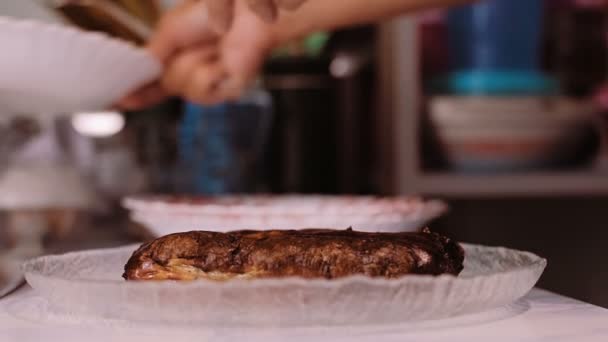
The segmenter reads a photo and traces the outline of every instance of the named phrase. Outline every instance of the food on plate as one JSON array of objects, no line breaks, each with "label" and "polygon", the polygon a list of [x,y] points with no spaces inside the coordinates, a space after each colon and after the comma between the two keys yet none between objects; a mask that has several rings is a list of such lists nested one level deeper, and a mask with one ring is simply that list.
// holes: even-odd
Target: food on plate
[{"label": "food on plate", "polygon": [[200,279],[221,280],[286,277],[319,278],[331,279],[355,275],[374,277],[396,278],[408,274],[419,274],[436,275],[445,274],[458,275],[463,268],[464,252],[459,244],[446,237],[425,230],[419,233],[366,233],[349,230],[331,230],[311,229],[307,230],[242,231],[225,233],[197,231],[174,234],[159,238],[140,247],[127,262],[123,276],[126,280],[195,280]]}]

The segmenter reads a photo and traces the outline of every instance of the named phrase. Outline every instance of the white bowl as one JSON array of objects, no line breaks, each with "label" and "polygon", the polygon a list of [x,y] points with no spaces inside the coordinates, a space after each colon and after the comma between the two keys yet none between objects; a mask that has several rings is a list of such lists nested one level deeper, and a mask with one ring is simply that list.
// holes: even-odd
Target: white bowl
[{"label": "white bowl", "polygon": [[455,168],[470,171],[510,171],[541,168],[562,164],[576,157],[592,131],[594,117],[596,107],[591,102],[581,102],[558,97],[551,98],[529,97],[516,98],[452,97],[440,97],[432,100],[430,106],[430,121],[449,164]]},{"label": "white bowl", "polygon": [[501,127],[507,129],[511,127],[531,127],[563,126],[583,121],[587,121],[597,112],[597,105],[590,101],[580,101],[562,97],[462,97],[444,96],[431,99],[430,104],[430,115],[434,124],[443,127]]}]

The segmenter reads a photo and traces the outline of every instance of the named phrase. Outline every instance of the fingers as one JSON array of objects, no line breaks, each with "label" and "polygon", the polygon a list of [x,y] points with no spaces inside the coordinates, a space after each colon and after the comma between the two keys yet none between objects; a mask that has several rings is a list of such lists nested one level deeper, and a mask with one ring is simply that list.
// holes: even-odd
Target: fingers
[{"label": "fingers", "polygon": [[155,82],[144,87],[129,95],[118,102],[115,106],[119,109],[123,110],[132,111],[141,109],[155,105],[161,103],[167,96],[167,94],[159,82]]},{"label": "fingers", "polygon": [[285,10],[294,10],[300,7],[303,3],[307,1],[308,0],[275,0],[277,4],[278,7]]},{"label": "fingers", "polygon": [[202,104],[215,104],[227,100],[227,96],[222,90],[222,83],[226,76],[224,68],[218,63],[210,64],[198,68],[192,73],[188,83],[185,86],[182,92],[183,96],[191,102]]},{"label": "fingers", "polygon": [[[147,47],[151,54],[155,56],[164,64],[170,63],[171,59],[181,51],[195,45],[204,43],[215,45],[214,41],[218,39],[217,34],[210,29],[208,13],[207,9],[203,3],[197,0],[187,0],[165,15],[159,24]],[[141,89],[122,99],[117,105],[120,109],[135,110],[156,104],[165,99],[168,95],[162,84],[162,79]]]},{"label": "fingers", "polygon": [[[175,9],[164,16],[149,43],[148,48],[160,61],[165,62],[181,49],[207,41],[218,40],[218,36],[229,31],[233,22],[235,11],[235,0],[188,0],[183,2]],[[251,10],[258,14],[258,16],[267,21],[275,21],[278,15],[278,7],[288,10],[292,10],[302,5],[307,0],[246,0]]]},{"label": "fingers", "polygon": [[169,62],[162,80],[146,86],[119,101],[116,105],[118,109],[131,111],[146,108],[160,103],[169,96],[178,96],[183,97],[192,102],[203,104],[212,104],[236,98],[242,89],[238,86],[229,86],[236,82],[227,82],[227,72],[219,60],[216,46],[204,46],[181,53]]},{"label": "fingers", "polygon": [[275,0],[246,0],[251,10],[257,14],[260,18],[268,22],[275,21],[278,15],[278,10],[275,4]]},{"label": "fingers", "polygon": [[217,51],[215,48],[204,46],[199,48],[184,52],[170,63],[163,78],[162,84],[168,93],[185,97],[188,101],[205,104],[215,103],[226,99],[226,95],[223,89],[223,83],[227,76],[225,69],[218,58]]},{"label": "fingers", "polygon": [[190,78],[193,71],[201,65],[208,64],[212,64],[217,61],[218,57],[216,49],[212,47],[201,47],[183,53],[174,59],[168,66],[162,79],[162,84],[171,94],[179,94],[182,89],[184,84]]},{"label": "fingers", "polygon": [[148,50],[162,62],[165,63],[175,54],[182,49],[205,42],[211,42],[218,39],[217,35],[210,27],[208,11],[203,3],[195,0],[184,2],[179,6],[164,16],[148,45]]},{"label": "fingers", "polygon": [[228,32],[233,22],[235,5],[235,0],[203,0],[208,12],[209,16],[209,22],[212,28],[216,33],[221,34]]}]

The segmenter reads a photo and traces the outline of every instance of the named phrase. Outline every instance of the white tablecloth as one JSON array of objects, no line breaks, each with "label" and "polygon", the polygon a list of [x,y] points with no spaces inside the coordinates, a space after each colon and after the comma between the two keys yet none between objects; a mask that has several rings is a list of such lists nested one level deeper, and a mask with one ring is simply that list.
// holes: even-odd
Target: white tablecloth
[{"label": "white tablecloth", "polygon": [[538,289],[534,290],[519,302],[527,309],[505,318],[489,320],[490,322],[442,327],[415,329],[391,326],[364,333],[345,328],[317,329],[306,330],[280,329],[252,330],[204,328],[193,330],[141,327],[124,327],[90,323],[84,324],[65,324],[29,321],[16,318],[10,314],[8,307],[20,299],[32,295],[32,288],[25,287],[0,301],[0,342],[18,342],[41,341],[48,342],[81,341],[85,342],[104,341],[124,342],[143,341],[147,342],[210,341],[216,342],[227,341],[284,341],[288,342],[307,341],[374,341],[393,341],[397,342],[410,341],[422,342],[427,341],[517,341],[521,342],[530,341],[608,341],[608,310]]}]

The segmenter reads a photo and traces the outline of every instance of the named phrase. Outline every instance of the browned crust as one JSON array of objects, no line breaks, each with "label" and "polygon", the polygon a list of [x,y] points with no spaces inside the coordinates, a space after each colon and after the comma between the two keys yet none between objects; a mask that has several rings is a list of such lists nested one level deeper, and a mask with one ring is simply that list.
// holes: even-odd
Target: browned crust
[{"label": "browned crust", "polygon": [[208,274],[222,275],[221,279],[240,277],[258,278],[295,276],[307,278],[325,278],[330,279],[359,274],[375,277],[393,278],[408,274],[427,274],[432,275],[447,274],[458,275],[463,268],[464,252],[460,245],[446,237],[426,231],[419,233],[370,233],[356,232],[349,229],[344,231],[325,230],[273,231],[242,231],[227,233],[196,231],[169,235],[143,245],[132,256],[125,266],[124,278],[128,280],[191,280],[201,278],[212,278]]}]

